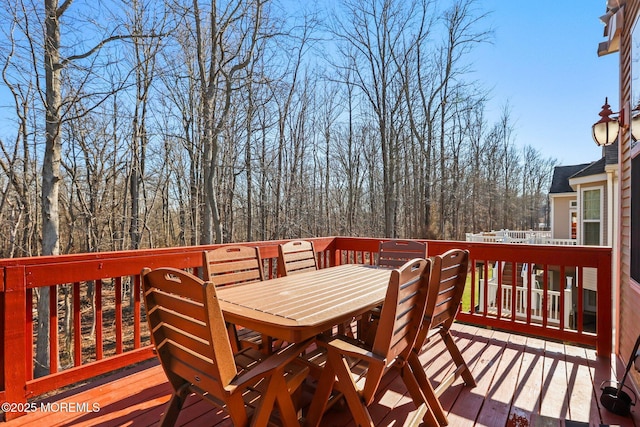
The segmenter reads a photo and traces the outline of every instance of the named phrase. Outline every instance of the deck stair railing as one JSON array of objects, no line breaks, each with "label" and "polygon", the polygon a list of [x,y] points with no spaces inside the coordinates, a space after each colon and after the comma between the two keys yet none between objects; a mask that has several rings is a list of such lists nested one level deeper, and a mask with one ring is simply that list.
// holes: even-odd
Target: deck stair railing
[{"label": "deck stair railing", "polygon": [[[145,267],[175,267],[202,275],[202,252],[220,245],[201,246],[9,259],[0,259],[0,402],[21,403],[66,386],[155,357],[149,342],[140,291],[140,272]],[[611,248],[579,246],[564,247],[526,244],[500,245],[475,242],[419,240],[426,243],[429,257],[454,248],[469,249],[471,267],[465,296],[457,320],[488,327],[595,347],[599,356],[610,357],[612,347]],[[321,237],[312,239],[320,268],[347,263],[375,264],[380,238]],[[540,290],[526,293],[516,279],[508,286],[503,276],[515,276],[515,272],[499,272],[502,292],[495,291],[495,311],[484,296],[490,293],[491,268],[497,261],[507,263],[528,263],[536,267]],[[53,298],[49,299],[49,373],[35,376],[35,346],[38,317],[37,290],[48,287]],[[597,277],[597,321],[593,331],[586,327],[582,298],[587,268]],[[279,241],[241,243],[259,247],[267,278],[275,276]],[[557,278],[571,276],[577,278],[572,285],[573,297],[557,290]],[[62,335],[66,323],[71,326],[68,338]],[[4,419],[17,418],[21,413],[6,413]],[[524,310],[528,308],[547,307],[547,310]],[[566,321],[569,310],[574,319]],[[568,300],[575,306],[567,309]]]}]

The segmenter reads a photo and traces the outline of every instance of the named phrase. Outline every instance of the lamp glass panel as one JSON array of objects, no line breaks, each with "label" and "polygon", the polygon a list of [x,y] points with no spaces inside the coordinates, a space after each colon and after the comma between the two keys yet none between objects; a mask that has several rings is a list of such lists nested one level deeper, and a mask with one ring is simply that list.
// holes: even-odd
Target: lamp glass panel
[{"label": "lamp glass panel", "polygon": [[613,143],[618,136],[619,124],[616,120],[605,122],[599,122],[593,125],[593,137],[597,144],[601,146],[605,145],[609,145]]}]

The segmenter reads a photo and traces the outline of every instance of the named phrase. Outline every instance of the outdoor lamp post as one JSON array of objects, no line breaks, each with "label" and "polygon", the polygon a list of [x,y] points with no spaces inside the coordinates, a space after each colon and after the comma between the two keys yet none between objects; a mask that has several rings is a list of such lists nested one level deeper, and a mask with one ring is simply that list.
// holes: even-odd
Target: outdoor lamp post
[{"label": "outdoor lamp post", "polygon": [[[616,113],[612,112],[607,98],[605,98],[605,102],[600,113],[601,119],[592,126],[592,133],[594,140],[598,146],[607,146],[613,144],[616,140],[619,134],[620,129],[627,130],[630,122],[631,128],[631,133],[633,140],[637,141],[640,137],[640,104],[634,108],[623,108],[620,112]],[[618,114],[618,117],[609,117],[614,114]],[[629,114],[633,115],[629,121]]]},{"label": "outdoor lamp post", "polygon": [[592,133],[594,140],[598,146],[605,146],[613,144],[617,138],[619,133],[620,125],[618,117],[613,118],[609,117],[613,114],[608,103],[608,98],[605,98],[605,102],[600,113],[601,119],[592,126]]}]

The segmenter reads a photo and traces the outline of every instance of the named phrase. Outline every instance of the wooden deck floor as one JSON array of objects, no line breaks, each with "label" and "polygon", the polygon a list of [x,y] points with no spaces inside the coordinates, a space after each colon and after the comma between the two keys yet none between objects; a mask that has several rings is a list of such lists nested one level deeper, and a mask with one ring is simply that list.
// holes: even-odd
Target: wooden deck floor
[{"label": "wooden deck floor", "polygon": [[[633,409],[630,417],[624,418],[611,414],[599,404],[600,385],[603,381],[622,377],[624,366],[596,358],[593,350],[463,325],[456,325],[454,333],[459,346],[477,381],[477,386],[472,389],[464,386],[458,381],[440,397],[447,412],[450,426],[597,426],[601,425],[640,426],[640,409]],[[154,362],[148,362],[135,369],[115,375],[45,400],[52,412],[37,411],[3,424],[8,427],[19,426],[147,426],[156,425],[171,391],[160,367]],[[379,399],[369,408],[378,426],[399,426],[409,422],[415,410],[400,378],[394,374],[386,375]],[[190,398],[178,421],[181,426],[227,426],[231,424],[223,412],[202,401]],[[451,369],[451,362],[440,342],[435,344],[421,356],[428,374],[435,384]],[[331,409],[323,419],[323,426],[353,426],[347,406]],[[84,410],[95,406],[97,410],[92,413]]]}]

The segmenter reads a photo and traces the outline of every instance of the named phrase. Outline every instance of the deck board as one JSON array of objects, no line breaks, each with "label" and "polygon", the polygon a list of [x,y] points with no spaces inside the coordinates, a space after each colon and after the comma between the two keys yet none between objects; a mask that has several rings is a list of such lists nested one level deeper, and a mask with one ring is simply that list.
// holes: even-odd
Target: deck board
[{"label": "deck board", "polygon": [[[486,393],[484,402],[476,421],[476,426],[506,425],[510,410],[515,390],[517,385],[518,373],[520,369],[524,347],[523,343],[517,344],[506,342],[504,347],[496,345],[489,347],[492,349],[491,358],[487,366],[488,370],[480,374],[490,379],[490,384]],[[474,373],[476,379],[481,380],[479,376]]]},{"label": "deck board", "polygon": [[[450,426],[565,426],[564,419],[582,422],[597,427],[601,424],[640,427],[640,409],[633,407],[631,417],[624,418],[610,413],[599,405],[600,383],[621,377],[625,367],[613,360],[596,358],[594,350],[465,325],[455,324],[453,334],[477,382],[476,388],[465,387],[459,379],[441,395],[441,401],[448,415]],[[156,425],[170,396],[170,388],[159,365],[153,360],[130,370],[44,400],[49,403],[100,404],[99,412],[77,413],[65,411],[47,413],[38,411],[3,424],[8,427],[21,426],[33,427],[52,426],[130,426],[143,427]],[[414,405],[397,373],[385,376],[375,403],[369,408],[376,425],[396,427],[407,424],[416,412]],[[190,427],[206,425],[231,426],[231,422],[224,412],[194,397],[189,397],[178,421],[178,425]],[[421,361],[435,386],[453,368],[444,345],[437,339],[421,356]],[[354,426],[346,405],[338,404],[325,414],[322,425],[350,427]],[[306,390],[303,402],[309,402],[310,396]]]},{"label": "deck board", "polygon": [[567,381],[570,386],[569,395],[569,405],[571,420],[582,422],[587,422],[591,419],[599,418],[599,414],[597,405],[592,405],[591,400],[595,393],[593,381],[593,368],[580,362],[587,358],[587,353],[585,349],[573,346],[566,345],[565,350],[567,365]]},{"label": "deck board", "polygon": [[517,370],[517,379],[510,411],[507,422],[517,425],[522,422],[533,423],[539,413],[542,382],[542,378],[544,363],[544,355],[543,344],[536,340],[527,339],[525,346],[520,356],[520,363]]},{"label": "deck board", "polygon": [[567,392],[569,389],[566,372],[567,370],[564,355],[564,345],[551,342],[545,343],[545,356],[542,376],[543,378],[542,386],[540,390],[540,415],[544,417],[555,417],[563,419],[569,418],[568,397]]}]

